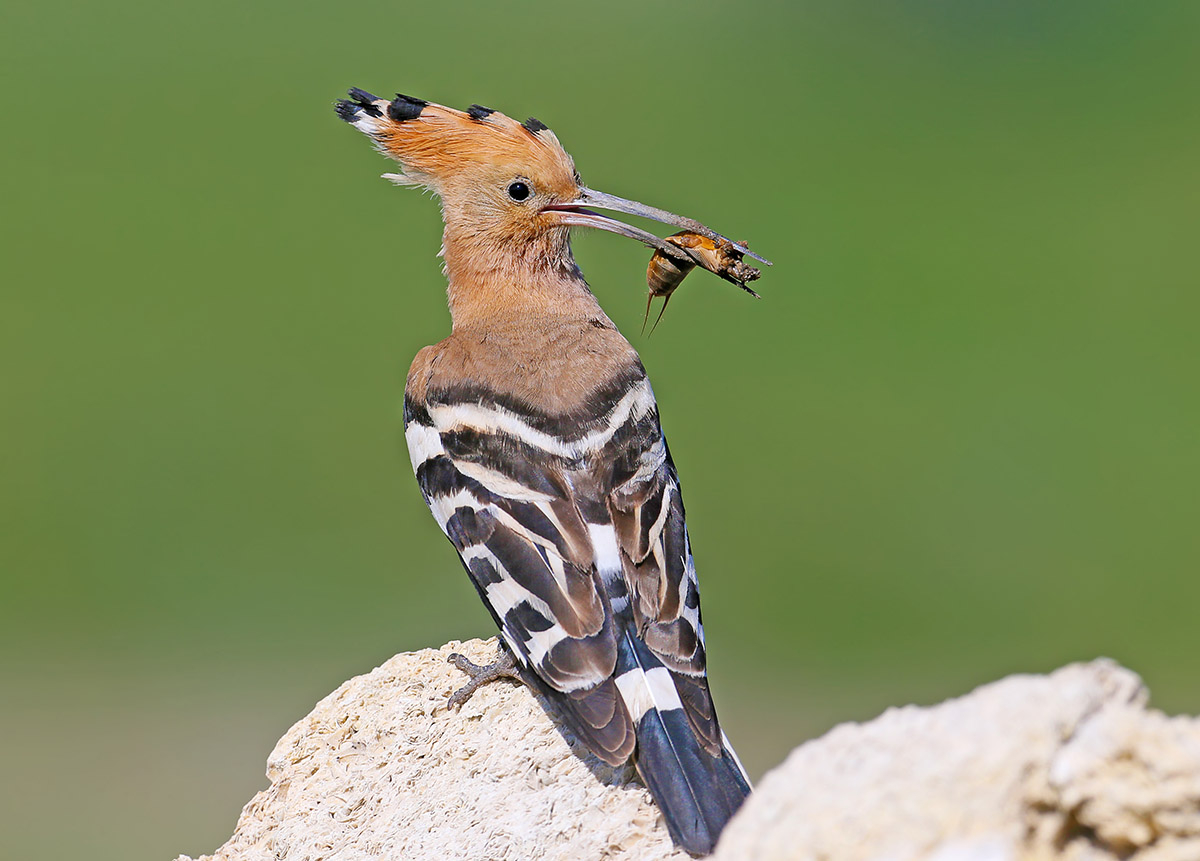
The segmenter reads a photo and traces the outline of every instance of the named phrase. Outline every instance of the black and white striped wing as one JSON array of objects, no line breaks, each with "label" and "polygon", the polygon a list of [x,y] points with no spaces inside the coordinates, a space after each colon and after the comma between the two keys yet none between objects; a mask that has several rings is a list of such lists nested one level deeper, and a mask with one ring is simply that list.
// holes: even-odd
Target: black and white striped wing
[{"label": "black and white striped wing", "polygon": [[618,460],[626,469],[615,476],[618,482],[610,495],[612,518],[631,594],[631,613],[641,641],[663,668],[649,671],[669,674],[675,693],[696,737],[711,755],[718,755],[723,745],[706,678],[706,661],[697,576],[687,530],[678,476],[660,430],[652,439],[630,440],[625,455]]},{"label": "black and white striped wing", "polygon": [[658,802],[676,842],[694,852],[708,853],[725,823],[750,791],[744,772],[718,726],[707,684],[698,590],[678,480],[660,429],[654,397],[642,372],[600,398],[587,416],[547,417],[488,392],[437,393],[420,405],[405,400],[406,437],[419,485],[437,521],[453,543],[510,649],[554,697],[565,720],[596,755],[615,766],[636,754],[636,768]]},{"label": "black and white striped wing", "polygon": [[697,577],[690,545],[678,477],[655,415],[652,426],[644,425],[613,437],[612,487],[608,495],[613,530],[630,593],[618,654],[617,684],[637,730],[637,770],[658,803],[676,843],[696,854],[710,853],[722,829],[750,792],[748,776],[718,724],[708,685]]},{"label": "black and white striped wing", "polygon": [[596,505],[581,504],[570,476],[590,442],[586,439],[564,440],[540,428],[536,417],[523,416],[489,397],[466,393],[432,396],[423,407],[405,401],[406,439],[420,488],[436,520],[456,548],[471,579],[497,623],[508,647],[551,689],[564,695],[558,699],[574,729],[597,755],[614,765],[627,761],[635,745],[634,729],[615,682],[618,632],[609,597],[596,564],[591,531],[581,512]]}]

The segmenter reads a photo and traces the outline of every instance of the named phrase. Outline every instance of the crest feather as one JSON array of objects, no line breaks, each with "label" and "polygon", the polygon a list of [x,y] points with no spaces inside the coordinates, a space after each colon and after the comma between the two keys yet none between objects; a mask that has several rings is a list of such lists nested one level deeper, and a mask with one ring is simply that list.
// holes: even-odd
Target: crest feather
[{"label": "crest feather", "polygon": [[354,87],[347,98],[335,103],[338,116],[367,135],[380,152],[402,164],[403,173],[383,175],[397,185],[420,185],[438,191],[459,177],[478,169],[509,168],[516,173],[574,177],[574,164],[553,133],[541,121],[531,118],[523,124],[500,112],[474,105],[466,112],[400,94],[391,102]]}]

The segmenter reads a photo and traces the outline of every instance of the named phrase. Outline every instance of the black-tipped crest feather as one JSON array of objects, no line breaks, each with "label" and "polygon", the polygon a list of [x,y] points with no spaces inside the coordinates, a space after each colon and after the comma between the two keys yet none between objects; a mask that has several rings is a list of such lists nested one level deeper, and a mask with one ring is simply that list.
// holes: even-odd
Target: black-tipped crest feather
[{"label": "black-tipped crest feather", "polygon": [[349,99],[343,99],[335,102],[335,111],[342,120],[352,123],[356,120],[360,111],[374,118],[382,117],[382,112],[374,102],[378,100],[377,97],[359,88],[350,88],[348,92]]},{"label": "black-tipped crest feather", "polygon": [[388,117],[397,122],[402,122],[418,118],[428,102],[401,94],[397,94],[395,98],[389,104],[387,109]]}]

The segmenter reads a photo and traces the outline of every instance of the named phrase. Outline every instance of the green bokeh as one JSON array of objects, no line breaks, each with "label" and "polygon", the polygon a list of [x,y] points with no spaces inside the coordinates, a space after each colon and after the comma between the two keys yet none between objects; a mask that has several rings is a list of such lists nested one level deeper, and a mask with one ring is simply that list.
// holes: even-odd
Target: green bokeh
[{"label": "green bokeh", "polygon": [[442,4],[96,4],[22,1],[6,6],[0,40],[7,122],[1,137],[0,424],[0,858],[163,859],[215,849],[257,787],[273,740],[339,682],[400,651],[491,632],[490,622],[415,490],[399,435],[399,388],[413,353],[447,333],[436,204],[376,178],[389,166],[331,112],[347,85],[539,117],[554,128],[591,186],[698,216],[774,258],[757,302],[703,273],[690,277],[653,338],[640,337],[646,251],[611,235],[579,237],[576,254],[603,304],[644,355],[684,485],[704,596],[715,689],[730,734],[756,774],[838,720],[868,718],[890,704],[934,701],[998,676],[1107,653],[1143,673],[1163,709],[1200,711],[1194,610],[1200,600],[1200,363],[1197,359],[1200,183],[1200,4],[1094,2]]}]

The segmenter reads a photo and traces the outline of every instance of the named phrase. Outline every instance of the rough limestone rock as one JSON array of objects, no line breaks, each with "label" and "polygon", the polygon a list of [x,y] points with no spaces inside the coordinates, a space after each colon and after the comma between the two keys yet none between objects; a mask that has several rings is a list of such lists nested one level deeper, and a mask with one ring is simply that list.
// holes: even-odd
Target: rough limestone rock
[{"label": "rough limestone rock", "polygon": [[458,711],[447,710],[446,700],[467,678],[446,662],[452,651],[461,653],[480,665],[495,660],[498,643],[491,641],[452,642],[439,649],[397,655],[372,672],[345,682],[281,738],[267,761],[269,786],[246,805],[231,839],[206,860],[219,861],[353,861],[372,859],[506,861],[510,859],[614,859],[690,859],[690,855],[675,850],[655,805],[631,769],[611,769],[586,752],[573,738],[568,743],[528,688],[504,681],[484,686]]},{"label": "rough limestone rock", "polygon": [[[898,861],[1200,861],[1200,719],[1168,717],[1146,709],[1147,693],[1136,675],[1106,660],[1066,667],[1049,676],[1013,676],[936,707],[892,709],[871,723],[843,725],[797,749],[762,781],[721,838],[716,861],[795,859]],[[214,861],[355,861],[359,859],[687,859],[675,849],[650,798],[628,769],[608,769],[557,729],[528,690],[505,682],[484,687],[458,712],[446,710],[445,699],[464,679],[445,659],[454,650],[483,663],[495,656],[495,641],[473,641],[395,657],[371,673],[344,683],[283,737],[267,761],[271,786],[246,805],[233,837],[210,858]]]},{"label": "rough limestone rock", "polygon": [[1064,667],[1048,676],[1013,676],[933,708],[894,708],[870,723],[843,725],[793,751],[785,763],[765,776],[724,833],[714,857],[717,861],[827,859],[842,861],[1042,861],[1049,858],[1082,861],[1200,861],[1200,719],[1168,717],[1145,708],[1149,694],[1135,674],[1107,660]]}]

